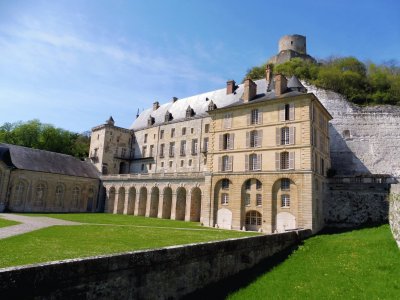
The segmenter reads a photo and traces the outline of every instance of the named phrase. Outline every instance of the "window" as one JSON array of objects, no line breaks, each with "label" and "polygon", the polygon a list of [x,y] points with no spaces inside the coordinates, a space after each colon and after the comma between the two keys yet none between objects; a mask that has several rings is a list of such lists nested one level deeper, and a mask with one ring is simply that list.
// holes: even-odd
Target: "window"
[{"label": "window", "polygon": [[169,161],[169,166],[171,169],[173,165],[173,161]]},{"label": "window", "polygon": [[198,153],[198,139],[193,139],[192,142],[192,155],[197,155]]},{"label": "window", "polygon": [[145,165],[143,164],[141,164],[141,171],[144,171]]},{"label": "window", "polygon": [[173,118],[172,119],[172,115],[168,110],[165,114],[164,119],[165,122],[168,122],[172,120]]},{"label": "window", "polygon": [[245,183],[245,188],[246,190],[250,190],[251,188],[251,179],[248,179]]},{"label": "window", "polygon": [[185,156],[186,154],[186,141],[184,140],[185,141],[181,141],[180,150],[180,154],[181,156]]},{"label": "window", "polygon": [[61,206],[61,205],[63,198],[64,194],[64,190],[63,186],[59,184],[59,185],[56,186],[55,196],[56,198],[56,204],[57,206]]},{"label": "window", "polygon": [[151,116],[148,118],[148,126],[152,126],[155,122],[155,118]]},{"label": "window", "polygon": [[207,136],[205,139],[204,137],[203,144],[203,152],[207,152],[208,150],[208,146],[209,140]]},{"label": "window", "polygon": [[246,135],[246,146],[249,147],[261,147],[262,141],[262,130],[252,130],[254,131],[247,132]]},{"label": "window", "polygon": [[321,158],[320,169],[321,175],[325,176],[323,175],[325,175],[325,171],[324,160],[325,159]]},{"label": "window", "polygon": [[246,206],[250,206],[251,200],[251,195],[246,193],[245,196],[245,204]]},{"label": "window", "polygon": [[232,113],[228,113],[224,115],[223,126],[223,128],[228,129],[226,128],[231,128],[232,126]]},{"label": "window", "polygon": [[195,114],[194,110],[189,106],[188,105],[186,112],[186,118],[189,118],[194,116]]},{"label": "window", "polygon": [[80,191],[79,187],[74,187],[72,191],[72,198],[73,204],[76,208],[78,206],[80,195]]},{"label": "window", "polygon": [[181,160],[180,163],[180,167],[183,167],[184,165],[184,160]]},{"label": "window", "polygon": [[284,178],[282,179],[281,180],[281,190],[285,190],[286,191],[290,190],[290,179]]},{"label": "window", "polygon": [[147,147],[148,146],[143,146],[142,149],[142,156],[143,158],[146,157]]},{"label": "window", "polygon": [[153,157],[154,147],[154,145],[150,145],[150,149],[149,153],[150,151],[149,156],[152,157]]},{"label": "window", "polygon": [[172,139],[175,135],[175,128],[171,128],[171,137]]},{"label": "window", "polygon": [[261,170],[261,154],[249,154],[251,155],[246,155],[245,160],[245,165],[246,163],[245,169],[251,171],[256,171]]},{"label": "window", "polygon": [[287,152],[282,152],[280,155],[280,169],[286,170],[284,169],[289,169],[289,153]]},{"label": "window", "polygon": [[261,206],[262,204],[262,195],[260,194],[256,194],[256,206]]},{"label": "window", "polygon": [[192,166],[192,159],[189,159],[188,164],[188,166]]},{"label": "window", "polygon": [[246,225],[256,225],[260,226],[262,223],[262,216],[259,212],[255,211],[251,211],[246,213]]},{"label": "window", "polygon": [[186,135],[186,127],[183,127],[182,130],[182,136],[185,135]]},{"label": "window", "polygon": [[234,149],[234,134],[227,134],[220,135],[220,150]]},{"label": "window", "polygon": [[122,148],[121,151],[121,157],[124,158],[126,157],[126,148]]},{"label": "window", "polygon": [[223,156],[220,160],[221,168],[220,166],[221,171],[232,171],[232,161],[233,157],[229,156]]},{"label": "window", "polygon": [[294,120],[295,118],[295,109],[294,104],[284,104],[286,105],[282,105],[280,109],[280,113],[279,117],[280,121],[285,121]]},{"label": "window", "polygon": [[174,157],[175,149],[175,142],[170,142],[169,149],[169,155],[170,157]]},{"label": "window", "polygon": [[227,205],[229,202],[229,194],[225,193],[222,193],[221,196],[221,204],[223,205]]},{"label": "window", "polygon": [[256,180],[256,188],[257,190],[261,190],[262,188],[262,183],[258,180]]},{"label": "window", "polygon": [[37,185],[36,190],[36,200],[41,203],[44,198],[45,189],[45,185],[42,183],[41,183]]},{"label": "window", "polygon": [[251,111],[250,124],[254,125],[255,124],[260,124],[259,111],[258,109],[254,109]]},{"label": "window", "polygon": [[282,128],[281,129],[281,145],[288,145],[289,143],[289,129],[288,127],[284,127]]},{"label": "window", "polygon": [[194,128],[191,128],[191,134],[195,133],[194,132]]},{"label": "window", "polygon": [[164,166],[164,162],[161,162],[161,168],[165,167]]},{"label": "window", "polygon": [[147,143],[148,134],[145,134],[144,137],[144,143]]},{"label": "window", "polygon": [[160,158],[163,158],[164,156],[165,148],[165,144],[161,144],[160,147],[160,155],[159,153]]},{"label": "window", "polygon": [[222,189],[229,189],[229,183],[230,185],[229,179],[222,179],[221,184]]},{"label": "window", "polygon": [[210,124],[205,124],[205,133],[209,133],[209,130]]},{"label": "window", "polygon": [[160,133],[160,139],[163,139],[164,137],[164,130],[161,130]]},{"label": "window", "polygon": [[152,168],[152,164],[150,162],[148,165],[148,169],[151,170]]},{"label": "window", "polygon": [[284,208],[289,208],[290,206],[290,195],[286,194],[282,194],[284,195],[281,195],[281,207]]}]

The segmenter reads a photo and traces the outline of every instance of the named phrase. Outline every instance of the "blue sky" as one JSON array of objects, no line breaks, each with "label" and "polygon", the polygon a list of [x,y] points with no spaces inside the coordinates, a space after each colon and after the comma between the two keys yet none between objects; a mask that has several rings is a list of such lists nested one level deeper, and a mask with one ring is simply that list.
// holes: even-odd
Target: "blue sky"
[{"label": "blue sky", "polygon": [[277,52],[277,42],[282,35],[297,33],[307,36],[307,49],[309,54],[317,58],[325,58],[332,55],[346,56],[351,54],[362,60],[370,59],[379,63],[394,59],[400,62],[400,2],[396,0],[312,1],[262,1],[172,0],[166,1],[78,0],[40,1],[0,0],[0,123],[31,120],[37,118],[43,122],[77,132],[82,132],[102,123],[112,114],[118,126],[127,127],[133,122],[138,108],[142,110],[150,106],[154,101],[167,102],[174,96],[180,98],[224,87],[228,79],[241,80],[249,67],[263,63]]}]

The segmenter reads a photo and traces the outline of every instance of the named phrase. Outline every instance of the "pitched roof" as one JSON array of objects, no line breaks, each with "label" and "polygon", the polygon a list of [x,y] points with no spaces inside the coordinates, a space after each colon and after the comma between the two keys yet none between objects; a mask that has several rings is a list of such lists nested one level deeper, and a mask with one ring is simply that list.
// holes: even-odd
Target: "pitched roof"
[{"label": "pitched roof", "polygon": [[7,162],[7,157],[11,158],[12,167],[13,166],[19,169],[50,173],[92,178],[99,178],[99,173],[95,167],[90,162],[82,161],[72,156],[48,151],[35,149],[14,145],[0,143],[0,159],[9,165],[9,161]]},{"label": "pitched roof", "polygon": [[292,76],[288,81],[287,86],[289,89],[292,88],[304,88],[304,87],[297,77],[296,76]]}]

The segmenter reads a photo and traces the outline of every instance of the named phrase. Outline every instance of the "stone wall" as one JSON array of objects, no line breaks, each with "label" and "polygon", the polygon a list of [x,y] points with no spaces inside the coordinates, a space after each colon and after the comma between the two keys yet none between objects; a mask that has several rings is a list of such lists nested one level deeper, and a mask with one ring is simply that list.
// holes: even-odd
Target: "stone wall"
[{"label": "stone wall", "polygon": [[228,277],[248,268],[288,247],[296,245],[311,233],[307,229],[303,231],[227,240],[223,241],[169,247],[160,249],[81,259],[72,260],[20,267],[9,268],[0,270],[0,295],[5,299],[13,298],[68,299],[172,299],[181,297],[207,285]]},{"label": "stone wall", "polygon": [[396,185],[392,187],[392,191],[390,199],[389,212],[389,221],[393,235],[399,247],[400,247],[400,185],[396,183]]},{"label": "stone wall", "polygon": [[374,177],[340,177],[329,180],[327,195],[324,205],[324,215],[326,226],[331,227],[349,228],[373,224],[380,224],[388,221],[388,215],[390,184],[386,182],[383,177],[378,180]]}]

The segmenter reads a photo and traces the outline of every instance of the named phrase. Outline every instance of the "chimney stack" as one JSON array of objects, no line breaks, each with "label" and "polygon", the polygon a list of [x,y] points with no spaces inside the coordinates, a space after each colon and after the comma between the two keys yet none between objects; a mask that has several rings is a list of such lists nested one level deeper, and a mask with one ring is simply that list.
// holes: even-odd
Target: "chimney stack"
[{"label": "chimney stack", "polygon": [[269,83],[271,79],[272,75],[272,72],[270,64],[267,64],[266,69],[266,81]]},{"label": "chimney stack", "polygon": [[179,99],[177,97],[173,97],[172,99],[172,103],[174,103]]},{"label": "chimney stack", "polygon": [[159,107],[159,102],[157,101],[153,103],[153,111],[157,110]]},{"label": "chimney stack", "polygon": [[243,102],[248,102],[252,100],[256,96],[257,92],[257,87],[256,83],[254,83],[252,79],[248,78],[246,78],[244,84],[244,90],[242,98],[245,101]]},{"label": "chimney stack", "polygon": [[226,90],[226,94],[228,95],[234,93],[236,89],[236,84],[234,80],[228,80],[227,83]]},{"label": "chimney stack", "polygon": [[276,96],[280,96],[286,92],[287,88],[287,81],[286,77],[281,74],[278,74],[274,76],[275,82],[275,94]]}]

